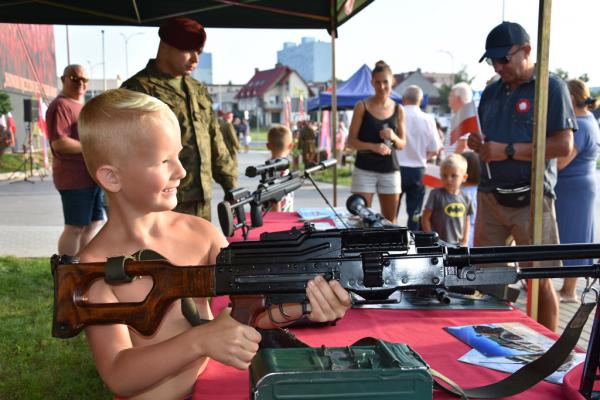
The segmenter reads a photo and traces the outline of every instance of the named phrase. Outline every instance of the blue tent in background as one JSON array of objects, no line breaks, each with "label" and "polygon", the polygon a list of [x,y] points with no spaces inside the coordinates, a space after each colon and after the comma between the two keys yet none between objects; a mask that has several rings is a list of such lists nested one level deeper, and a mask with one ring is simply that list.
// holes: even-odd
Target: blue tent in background
[{"label": "blue tent in background", "polygon": [[[367,65],[363,65],[346,81],[338,85],[337,90],[337,109],[352,109],[357,102],[375,94],[375,91],[371,84],[371,70]],[[331,108],[332,93],[327,92],[321,92],[318,96],[308,99],[308,111],[319,109],[327,109]],[[400,96],[392,90],[391,98],[398,103],[402,102]]]}]

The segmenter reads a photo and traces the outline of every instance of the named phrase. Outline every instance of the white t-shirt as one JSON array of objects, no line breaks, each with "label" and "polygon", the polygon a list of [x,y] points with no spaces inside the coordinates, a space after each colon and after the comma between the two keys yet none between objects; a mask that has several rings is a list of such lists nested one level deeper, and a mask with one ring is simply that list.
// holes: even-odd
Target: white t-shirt
[{"label": "white t-shirt", "polygon": [[402,150],[395,150],[397,159],[401,167],[408,167],[417,168],[426,166],[428,152],[437,152],[442,146],[433,116],[426,114],[417,105],[404,105],[405,116],[406,138],[406,147]]}]

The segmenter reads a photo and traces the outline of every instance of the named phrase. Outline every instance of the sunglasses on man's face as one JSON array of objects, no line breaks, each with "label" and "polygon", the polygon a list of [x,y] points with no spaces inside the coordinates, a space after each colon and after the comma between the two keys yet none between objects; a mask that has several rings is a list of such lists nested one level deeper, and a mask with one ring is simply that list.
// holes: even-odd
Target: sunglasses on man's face
[{"label": "sunglasses on man's face", "polygon": [[75,83],[79,83],[81,82],[85,84],[86,82],[87,84],[89,80],[87,77],[83,77],[72,75],[71,75],[67,77],[69,80]]},{"label": "sunglasses on man's face", "polygon": [[490,65],[492,65],[492,66],[496,64],[505,65],[509,63],[514,55],[518,53],[520,51],[524,49],[524,47],[519,47],[519,48],[514,51],[514,52],[510,53],[503,57],[499,58],[486,58],[486,62]]}]

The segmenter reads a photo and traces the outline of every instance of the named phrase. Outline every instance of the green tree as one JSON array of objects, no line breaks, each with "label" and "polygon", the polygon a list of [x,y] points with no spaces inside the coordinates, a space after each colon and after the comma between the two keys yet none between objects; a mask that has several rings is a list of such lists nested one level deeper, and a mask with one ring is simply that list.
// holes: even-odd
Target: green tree
[{"label": "green tree", "polygon": [[[559,76],[561,79],[565,81],[565,82],[569,80],[569,73],[565,70],[561,68],[557,68],[553,73]],[[589,77],[587,73],[585,73],[576,78],[584,82],[589,82]]]},{"label": "green tree", "polygon": [[8,94],[2,91],[0,91],[0,115],[6,114],[11,111],[12,111],[12,106]]},{"label": "green tree", "polygon": [[457,83],[464,82],[471,84],[475,77],[470,77],[467,72],[464,65],[453,77],[453,81],[452,85],[444,84],[440,87],[439,91],[440,105],[440,109],[447,113],[451,111],[448,104],[448,97],[451,89],[453,85]]},{"label": "green tree", "polygon": [[566,82],[569,78],[569,73],[565,70],[561,68],[558,68],[552,72]]}]

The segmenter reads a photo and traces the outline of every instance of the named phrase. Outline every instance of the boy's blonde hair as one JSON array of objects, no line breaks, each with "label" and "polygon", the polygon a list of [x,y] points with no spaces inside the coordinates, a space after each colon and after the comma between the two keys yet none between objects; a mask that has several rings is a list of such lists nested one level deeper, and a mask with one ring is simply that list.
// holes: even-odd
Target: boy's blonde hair
[{"label": "boy's blonde hair", "polygon": [[440,166],[440,170],[447,168],[453,168],[464,174],[467,173],[468,164],[466,158],[460,154],[455,154],[450,155],[443,160]]},{"label": "boy's blonde hair", "polygon": [[268,132],[267,137],[267,141],[271,150],[276,152],[280,152],[286,150],[288,145],[292,140],[292,134],[289,128],[283,125],[273,125]]},{"label": "boy's blonde hair", "polygon": [[83,155],[89,174],[95,179],[95,171],[102,165],[112,161],[124,159],[135,150],[136,138],[145,133],[144,121],[149,118],[166,119],[171,121],[178,128],[178,122],[174,114],[165,103],[149,95],[124,89],[112,89],[104,92],[88,101],[81,111],[78,121],[78,129]]}]

